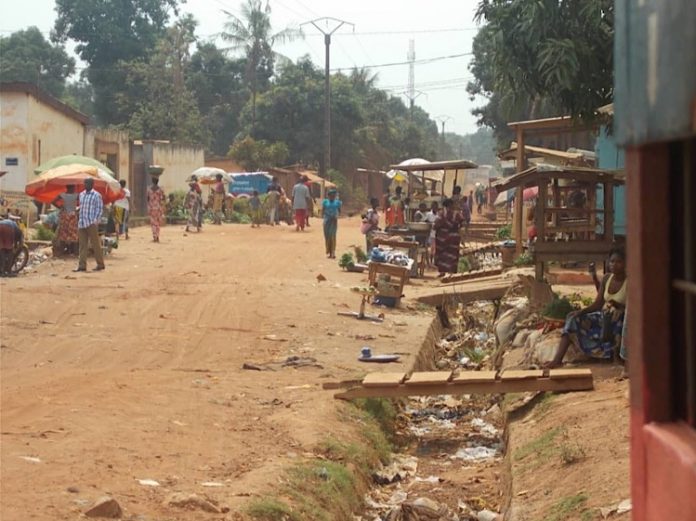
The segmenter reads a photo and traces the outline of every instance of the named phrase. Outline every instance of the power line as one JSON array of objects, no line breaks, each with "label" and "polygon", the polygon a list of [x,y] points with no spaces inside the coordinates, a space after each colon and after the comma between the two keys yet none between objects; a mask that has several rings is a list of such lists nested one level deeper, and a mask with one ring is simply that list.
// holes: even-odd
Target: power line
[{"label": "power line", "polygon": [[[359,68],[377,68],[395,66],[403,65],[407,65],[412,63],[417,64],[426,64],[434,62],[448,59],[452,59],[461,57],[474,55],[469,51],[468,53],[464,53],[449,55],[441,56],[418,60],[412,62],[410,61],[394,62],[369,66],[365,65]],[[344,66],[343,68],[331,69],[331,72],[337,72],[346,68]]]}]

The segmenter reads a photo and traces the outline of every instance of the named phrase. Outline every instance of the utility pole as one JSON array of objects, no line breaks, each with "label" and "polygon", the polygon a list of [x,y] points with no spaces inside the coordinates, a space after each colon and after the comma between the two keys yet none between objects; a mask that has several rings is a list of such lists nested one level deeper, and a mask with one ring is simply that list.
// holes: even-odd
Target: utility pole
[{"label": "utility pole", "polygon": [[[325,90],[324,123],[324,156],[323,167],[320,172],[320,176],[326,178],[331,165],[331,122],[330,99],[330,51],[331,37],[338,29],[344,25],[351,25],[355,30],[355,25],[349,22],[330,17],[323,17],[303,23],[303,25],[311,24],[324,35],[325,51]],[[323,27],[317,24],[324,21]]]},{"label": "utility pole", "polygon": [[440,115],[435,118],[437,120],[441,123],[441,129],[442,127],[441,136],[441,160],[444,160],[445,150],[445,123],[448,121],[453,120],[453,118],[449,116],[444,115]]},{"label": "utility pole", "polygon": [[407,59],[409,63],[408,88],[408,97],[410,101],[411,120],[413,116],[413,109],[415,98],[415,40],[411,39],[409,42],[409,50],[407,54]]}]

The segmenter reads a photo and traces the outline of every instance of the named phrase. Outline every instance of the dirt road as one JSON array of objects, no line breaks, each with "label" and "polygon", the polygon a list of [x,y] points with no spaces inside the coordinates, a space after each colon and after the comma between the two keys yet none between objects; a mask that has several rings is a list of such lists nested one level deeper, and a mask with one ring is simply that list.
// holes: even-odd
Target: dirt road
[{"label": "dirt road", "polygon": [[[339,406],[320,386],[322,381],[352,377],[365,370],[355,358],[364,342],[353,335],[369,333],[379,337],[370,343],[376,351],[415,353],[431,316],[409,311],[392,313],[382,326],[336,317],[336,310],[357,309],[359,299],[348,290],[365,277],[340,272],[335,262],[325,259],[319,221],[304,235],[286,227],[254,229],[241,225],[207,226],[202,234],[184,234],[181,226],[164,227],[161,244],[150,243],[149,228],[139,228],[107,260],[106,272],[73,274],[74,260],[49,260],[32,273],[1,282],[2,368],[2,504],[0,514],[3,521],[75,519],[95,498],[112,493],[133,519],[201,520],[201,513],[175,509],[162,504],[168,492],[207,493],[231,508],[230,520],[250,497],[276,484],[282,467],[310,451],[326,433],[345,430],[335,412]],[[241,364],[277,361],[293,355],[316,358],[320,367],[285,368],[274,371],[242,371]],[[342,220],[339,225],[339,254],[351,243],[362,244],[357,221]],[[158,488],[139,484],[146,479],[158,481]],[[321,272],[329,280],[319,283],[315,277]]]}]

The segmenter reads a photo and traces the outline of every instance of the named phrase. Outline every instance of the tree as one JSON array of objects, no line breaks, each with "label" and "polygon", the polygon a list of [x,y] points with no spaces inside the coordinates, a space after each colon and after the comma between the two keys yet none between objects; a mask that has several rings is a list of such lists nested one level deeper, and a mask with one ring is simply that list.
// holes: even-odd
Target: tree
[{"label": "tree", "polygon": [[470,69],[476,79],[467,87],[471,95],[482,95],[489,98],[488,105],[473,112],[479,116],[479,123],[491,126],[499,137],[505,134],[504,125],[506,120],[568,113],[576,118],[588,121],[593,119],[597,108],[611,101],[613,80],[613,0],[541,0],[532,2],[525,0],[480,0],[476,18],[486,23],[475,38],[473,50],[474,57]]},{"label": "tree", "polygon": [[69,82],[66,85],[65,92],[62,99],[64,102],[72,106],[79,111],[91,117],[94,115],[94,90],[87,80],[82,79]]},{"label": "tree", "polygon": [[495,163],[496,159],[495,153],[496,143],[492,129],[487,127],[479,127],[476,132],[464,135],[461,135],[449,132],[445,133],[445,139],[451,154],[445,159],[468,159],[480,165],[486,164],[491,165]]},{"label": "tree", "polygon": [[244,59],[233,60],[226,57],[223,51],[211,43],[198,43],[196,51],[188,63],[186,71],[186,84],[193,93],[206,127],[211,135],[210,150],[214,155],[225,156],[240,129],[238,116],[248,100],[248,93],[244,85],[244,74],[246,63]]},{"label": "tree", "polygon": [[256,100],[259,89],[270,77],[273,73],[274,58],[280,56],[272,50],[274,45],[294,40],[303,34],[299,31],[288,27],[273,34],[270,19],[271,9],[269,1],[262,7],[262,0],[248,0],[241,8],[241,18],[224,10],[229,19],[225,24],[225,31],[221,35],[222,39],[231,44],[230,51],[243,51],[247,61],[246,76],[247,85],[251,92],[251,127],[253,132],[256,120]]},{"label": "tree", "polygon": [[53,95],[60,98],[64,94],[66,80],[75,70],[75,60],[67,54],[62,46],[54,45],[47,41],[37,27],[29,27],[28,29],[15,32],[7,37],[0,37],[0,75],[3,81],[17,81],[33,83],[44,89]]},{"label": "tree", "polygon": [[128,90],[116,95],[117,108],[123,113],[130,115],[125,125],[135,136],[145,139],[167,139],[181,142],[208,145],[209,133],[205,126],[192,91],[188,88],[185,78],[185,71],[188,67],[189,53],[188,49],[194,40],[195,23],[190,16],[186,16],[174,23],[156,45],[154,51],[147,60],[143,59],[118,63],[118,69],[125,77]]},{"label": "tree", "polygon": [[270,143],[264,140],[257,141],[253,138],[249,136],[235,142],[230,149],[228,155],[240,164],[248,171],[258,171],[281,165],[285,163],[289,154],[288,146],[282,142],[276,142]]},{"label": "tree", "polygon": [[115,2],[110,0],[56,0],[57,17],[52,35],[53,41],[64,42],[69,38],[77,42],[76,50],[81,59],[88,63],[87,78],[95,91],[95,111],[98,121],[103,124],[114,124],[125,123],[130,115],[117,111],[116,97],[126,89],[124,76],[118,68],[118,63],[144,59],[164,34],[171,9],[176,13],[179,0],[132,0]]}]

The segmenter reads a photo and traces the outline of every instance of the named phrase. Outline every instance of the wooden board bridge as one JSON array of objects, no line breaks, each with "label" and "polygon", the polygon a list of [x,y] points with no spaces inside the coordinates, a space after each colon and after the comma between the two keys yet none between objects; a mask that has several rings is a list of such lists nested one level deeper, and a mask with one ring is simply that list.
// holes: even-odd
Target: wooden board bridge
[{"label": "wooden board bridge", "polygon": [[441,395],[484,394],[547,391],[581,391],[594,389],[591,369],[552,369],[547,371],[539,370],[474,371],[453,372],[449,371],[433,371],[408,373],[400,372],[381,372],[369,373],[361,380],[327,383],[323,385],[323,389],[347,389],[334,395],[338,399],[348,399],[371,397],[395,397]]}]

